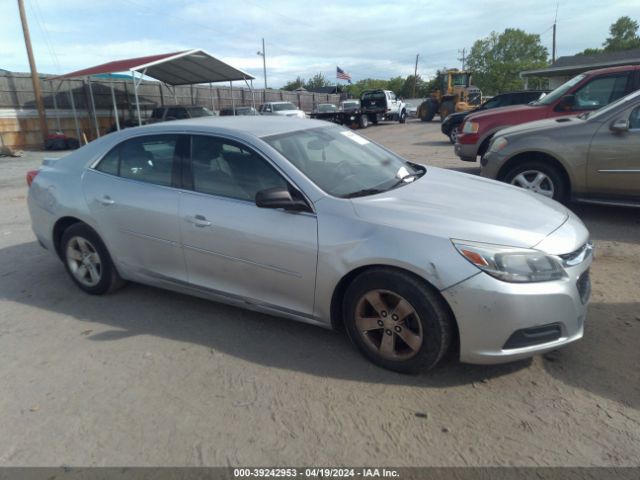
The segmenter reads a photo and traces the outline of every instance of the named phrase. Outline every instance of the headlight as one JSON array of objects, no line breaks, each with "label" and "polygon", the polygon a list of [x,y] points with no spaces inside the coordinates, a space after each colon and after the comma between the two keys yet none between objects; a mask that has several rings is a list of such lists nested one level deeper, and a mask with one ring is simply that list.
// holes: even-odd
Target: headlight
[{"label": "headlight", "polygon": [[478,122],[472,121],[468,121],[464,123],[463,127],[462,132],[466,134],[473,133],[477,133],[479,129],[479,125]]},{"label": "headlight", "polygon": [[507,282],[519,283],[542,282],[556,280],[566,277],[567,275],[559,260],[554,257],[537,250],[503,246],[481,243],[452,240],[454,245],[461,255],[478,268],[497,279]]},{"label": "headlight", "polygon": [[493,152],[497,152],[503,149],[508,145],[508,140],[504,137],[499,137],[495,139],[494,139],[490,146],[489,151]]}]

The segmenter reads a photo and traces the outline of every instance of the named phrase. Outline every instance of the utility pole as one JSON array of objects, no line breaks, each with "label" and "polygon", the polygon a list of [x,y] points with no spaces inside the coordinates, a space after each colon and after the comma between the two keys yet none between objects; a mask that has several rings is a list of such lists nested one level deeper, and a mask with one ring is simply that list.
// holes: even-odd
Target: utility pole
[{"label": "utility pole", "polygon": [[458,59],[462,61],[462,68],[463,72],[465,70],[466,60],[466,48],[463,48],[462,51],[462,58],[460,59]]},{"label": "utility pole", "polygon": [[418,64],[419,54],[417,54],[416,57],[414,73],[413,85],[412,94],[412,98],[416,98],[416,94],[417,76],[417,68]]},{"label": "utility pole", "polygon": [[39,115],[40,127],[43,137],[43,142],[46,142],[48,135],[48,130],[45,111],[42,96],[38,74],[32,49],[28,25],[23,0],[18,0],[18,5],[24,36],[31,73],[36,103]]},{"label": "utility pole", "polygon": [[554,20],[553,29],[552,52],[552,64],[555,63],[556,55],[556,29],[558,10],[559,6],[559,2],[558,1],[556,8],[555,16]]},{"label": "utility pole", "polygon": [[553,32],[552,51],[552,64],[555,63],[556,55],[556,23],[554,23],[553,28]]},{"label": "utility pole", "polygon": [[263,37],[262,40],[262,51],[258,51],[257,54],[263,57],[263,65],[264,83],[264,87],[266,91],[267,87],[267,83],[266,62],[266,57],[265,42]]}]

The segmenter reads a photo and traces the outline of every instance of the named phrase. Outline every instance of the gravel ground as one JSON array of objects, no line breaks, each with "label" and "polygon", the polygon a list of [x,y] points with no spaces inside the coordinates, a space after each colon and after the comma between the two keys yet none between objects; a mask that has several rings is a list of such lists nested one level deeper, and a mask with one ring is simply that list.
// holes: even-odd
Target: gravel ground
[{"label": "gravel ground", "polygon": [[[27,152],[22,159],[0,159],[0,466],[231,465],[315,465],[460,466],[475,465],[640,466],[640,210],[586,206],[572,206],[590,229],[597,251],[592,271],[593,293],[584,339],[550,355],[503,366],[469,366],[450,361],[426,375],[405,376],[381,370],[362,358],[341,334],[132,283],[111,297],[91,297],[79,291],[67,277],[60,262],[38,246],[31,231],[25,200],[25,172],[39,164],[43,153]],[[379,125],[361,133],[417,162],[477,173],[477,165],[459,162],[437,124],[410,123]]]}]

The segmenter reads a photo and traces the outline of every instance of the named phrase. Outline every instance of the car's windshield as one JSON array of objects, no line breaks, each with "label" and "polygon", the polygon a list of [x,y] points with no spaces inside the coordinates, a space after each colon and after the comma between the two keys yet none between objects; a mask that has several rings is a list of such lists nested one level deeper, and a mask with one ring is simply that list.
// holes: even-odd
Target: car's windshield
[{"label": "car's windshield", "polygon": [[585,78],[585,75],[580,74],[574,77],[543,97],[538,100],[533,101],[528,104],[531,105],[549,105],[553,103],[560,98],[566,94],[566,92]]},{"label": "car's windshield", "polygon": [[343,102],[342,104],[343,108],[350,108],[357,107],[359,106],[359,102],[355,101],[350,101],[352,102]]},{"label": "car's windshield", "polygon": [[297,110],[297,108],[293,103],[287,102],[283,102],[285,103],[279,103],[273,104],[273,111],[278,111]]},{"label": "car's windshield", "polygon": [[236,110],[236,114],[239,115],[252,115],[256,112],[255,111],[252,107],[238,107]]},{"label": "car's windshield", "polygon": [[317,110],[320,112],[331,112],[336,110],[336,109],[335,105],[331,104],[320,104],[319,106],[318,104]]},{"label": "car's windshield", "polygon": [[377,193],[401,186],[415,179],[425,171],[411,166],[401,158],[371,142],[365,138],[349,130],[339,127],[330,126],[292,132],[263,138],[265,141],[279,152],[324,191],[334,196],[346,198]]},{"label": "car's windshield", "polygon": [[207,116],[214,116],[214,113],[210,110],[205,107],[196,107],[194,108],[190,108],[188,109],[191,117],[194,118],[202,117]]},{"label": "car's windshield", "polygon": [[485,109],[489,109],[496,108],[502,106],[505,101],[505,96],[503,95],[499,95],[488,100],[481,105]]},{"label": "car's windshield", "polygon": [[640,97],[640,89],[607,105],[597,110],[589,112],[586,112],[579,116],[579,118],[586,119],[597,119],[605,115],[611,111],[619,107],[620,105],[633,100]]}]

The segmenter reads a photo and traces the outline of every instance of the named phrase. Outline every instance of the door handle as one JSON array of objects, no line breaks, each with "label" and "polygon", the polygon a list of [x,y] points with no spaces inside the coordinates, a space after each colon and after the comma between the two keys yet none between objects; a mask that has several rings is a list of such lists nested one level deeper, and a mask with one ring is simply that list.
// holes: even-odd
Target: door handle
[{"label": "door handle", "polygon": [[211,222],[206,219],[207,218],[202,215],[196,215],[192,216],[188,216],[187,215],[186,220],[191,223],[198,227],[206,227],[211,225]]},{"label": "door handle", "polygon": [[100,198],[97,199],[98,202],[106,206],[112,205],[116,202],[108,195],[105,195]]}]

